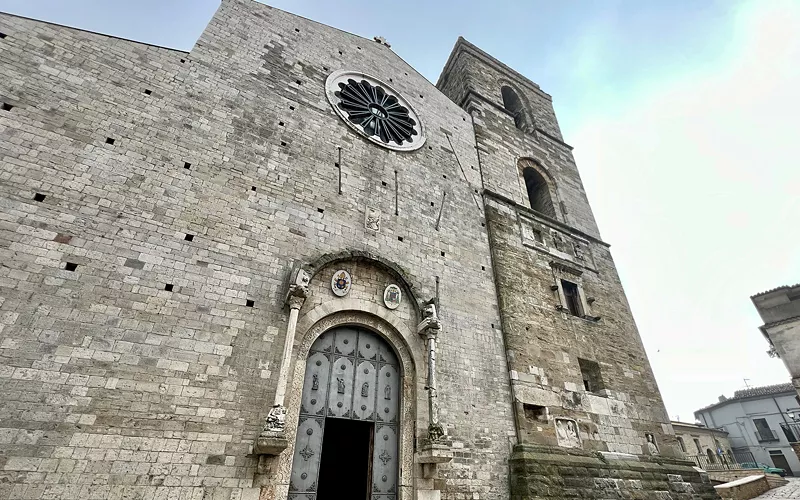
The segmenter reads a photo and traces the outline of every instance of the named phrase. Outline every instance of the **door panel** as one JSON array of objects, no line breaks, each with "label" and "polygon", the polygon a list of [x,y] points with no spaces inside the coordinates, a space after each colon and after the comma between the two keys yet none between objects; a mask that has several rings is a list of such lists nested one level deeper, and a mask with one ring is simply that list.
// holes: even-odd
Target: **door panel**
[{"label": "door panel", "polygon": [[396,430],[393,426],[385,425],[380,426],[376,426],[376,433],[374,442],[373,461],[373,485],[372,489],[373,495],[378,494],[396,493],[396,477],[398,465],[397,458],[397,439]]},{"label": "door panel", "polygon": [[369,332],[359,331],[358,342],[358,357],[362,359],[371,360],[375,360],[380,349],[380,345],[384,343],[375,335]]},{"label": "door panel", "polygon": [[353,361],[351,358],[337,357],[333,364],[331,377],[329,387],[329,393],[328,416],[344,418],[350,417],[350,409],[353,395],[354,373]]},{"label": "door panel", "polygon": [[298,426],[292,470],[290,478],[290,491],[305,492],[312,492],[316,490],[316,484],[321,456],[322,447],[324,419],[318,419],[307,417],[301,417]]},{"label": "door panel", "polygon": [[356,368],[353,401],[353,418],[363,420],[374,420],[374,414],[376,395],[376,371],[374,363],[367,361],[361,361]]},{"label": "door panel", "polygon": [[[289,500],[318,500],[319,479],[326,421],[335,423],[345,419],[373,422],[371,457],[363,466],[367,477],[371,477],[371,500],[396,500],[399,464],[397,426],[401,382],[399,364],[392,348],[378,335],[358,328],[344,327],[326,332],[316,340],[312,346],[307,360],[290,483]],[[321,465],[328,471],[322,475],[326,477],[342,463],[332,461],[329,469],[328,461]],[[340,450],[341,444],[331,440],[328,445]]]},{"label": "door panel", "polygon": [[308,359],[306,367],[306,373],[301,402],[301,413],[314,415],[325,416],[325,411],[330,373],[330,362],[327,355],[319,352],[312,352]]},{"label": "door panel", "polygon": [[338,354],[348,356],[352,356],[355,350],[356,345],[357,331],[350,328],[343,328],[336,331],[335,346],[335,353]]},{"label": "door panel", "polygon": [[384,364],[380,370],[378,380],[378,393],[377,415],[379,420],[385,422],[396,422],[397,413],[398,407],[397,403],[398,399],[399,380],[397,367]]}]

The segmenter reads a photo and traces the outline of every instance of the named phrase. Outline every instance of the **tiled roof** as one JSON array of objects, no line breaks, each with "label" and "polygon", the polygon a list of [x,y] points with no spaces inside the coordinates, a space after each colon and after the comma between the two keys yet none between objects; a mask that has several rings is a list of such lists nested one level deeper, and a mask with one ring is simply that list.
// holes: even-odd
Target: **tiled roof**
[{"label": "tiled roof", "polygon": [[781,286],[762,292],[756,294],[751,296],[751,299],[765,295],[779,290],[797,288],[795,287],[800,287],[800,283],[793,285],[787,285]]},{"label": "tiled roof", "polygon": [[794,386],[790,383],[782,383],[773,385],[749,388],[735,391],[734,396],[702,408],[696,411],[695,414],[727,403],[733,401],[755,397],[766,396],[791,392],[795,392]]},{"label": "tiled roof", "polygon": [[790,383],[785,383],[768,386],[754,387],[735,391],[734,395],[732,399],[737,399],[776,394],[786,392],[792,392],[795,390],[793,385]]}]

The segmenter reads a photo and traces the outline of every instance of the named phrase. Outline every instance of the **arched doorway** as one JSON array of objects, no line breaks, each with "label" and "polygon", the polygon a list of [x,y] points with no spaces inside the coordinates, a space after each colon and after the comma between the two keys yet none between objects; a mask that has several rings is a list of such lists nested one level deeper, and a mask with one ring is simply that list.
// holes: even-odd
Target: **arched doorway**
[{"label": "arched doorway", "polygon": [[399,394],[401,372],[398,360],[391,346],[375,333],[362,328],[346,326],[327,331],[313,343],[307,359],[289,488],[289,500],[337,500],[342,498],[371,500],[395,500],[397,495]]}]

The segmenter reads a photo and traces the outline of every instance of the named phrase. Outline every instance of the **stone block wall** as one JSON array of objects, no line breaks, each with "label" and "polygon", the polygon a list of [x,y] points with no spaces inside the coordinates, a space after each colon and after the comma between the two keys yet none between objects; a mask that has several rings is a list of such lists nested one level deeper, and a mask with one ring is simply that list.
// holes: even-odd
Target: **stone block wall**
[{"label": "stone block wall", "polygon": [[[0,112],[0,322],[0,423],[0,496],[7,498],[132,498],[175,497],[254,498],[261,493],[253,485],[257,461],[251,451],[273,397],[286,327],[282,293],[286,274],[294,263],[312,264],[325,254],[347,251],[375,254],[403,270],[420,301],[433,298],[438,277],[443,328],[438,355],[440,416],[457,458],[441,467],[436,485],[443,498],[507,499],[509,442],[515,439],[510,391],[483,209],[476,192],[481,184],[470,117],[385,46],[246,0],[225,0],[191,53],[174,51],[1,14],[0,100],[13,108]],[[428,133],[425,146],[412,154],[380,149],[351,131],[333,112],[323,90],[328,73],[341,69],[364,71],[392,84],[414,105]],[[381,210],[381,231],[368,231],[363,222],[368,206]]]},{"label": "stone block wall", "polygon": [[684,463],[662,459],[656,462],[642,459],[632,460],[608,460],[599,454],[591,454],[584,451],[564,451],[554,452],[549,448],[521,445],[516,447],[510,461],[511,475],[511,500],[544,500],[570,498],[593,499],[623,498],[641,500],[685,500],[714,499],[719,498],[705,475]]},{"label": "stone block wall", "polygon": [[[460,39],[439,81],[440,88],[472,113],[484,183],[487,221],[521,442],[559,446],[554,418],[575,419],[583,449],[645,455],[650,453],[645,436],[652,433],[661,454],[676,456],[676,441],[607,244],[601,240],[569,147],[561,141],[549,97],[534,84],[468,43]],[[555,216],[546,216],[530,208],[520,166],[536,162],[554,197]],[[515,125],[514,118],[503,106],[500,89],[505,83],[514,87],[536,125],[536,130],[520,130]],[[561,285],[561,279],[577,284],[581,291],[581,315],[571,315]],[[579,360],[595,365],[599,380],[588,391],[585,387]]]}]

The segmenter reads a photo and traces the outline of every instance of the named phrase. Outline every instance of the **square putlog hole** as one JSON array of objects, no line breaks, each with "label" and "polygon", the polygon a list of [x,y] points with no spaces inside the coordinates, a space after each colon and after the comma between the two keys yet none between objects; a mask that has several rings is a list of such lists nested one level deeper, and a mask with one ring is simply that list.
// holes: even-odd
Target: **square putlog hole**
[{"label": "square putlog hole", "polygon": [[34,197],[34,201],[41,202],[42,202],[46,199],[46,195],[39,193],[35,193]]},{"label": "square putlog hole", "polygon": [[14,107],[14,106],[8,103],[4,102],[2,104],[2,110],[5,111],[11,111]]},{"label": "square putlog hole", "polygon": [[8,36],[4,33],[0,32],[0,39],[4,39]]},{"label": "square putlog hole", "polygon": [[184,168],[186,169],[190,169],[191,167],[191,163],[187,162],[184,163]]},{"label": "square putlog hole", "polygon": [[167,291],[173,291],[173,284],[165,284],[164,290]]},{"label": "square putlog hole", "polygon": [[249,307],[254,307],[254,301],[249,299],[247,300],[246,301],[246,306]]},{"label": "square putlog hole", "polygon": [[185,241],[193,241],[194,236],[193,234],[189,234],[187,233],[184,238]]},{"label": "square putlog hole", "polygon": [[153,92],[149,89],[145,89],[144,92],[144,94],[149,95],[153,94],[151,93]]},{"label": "square putlog hole", "polygon": [[67,271],[74,272],[79,264],[75,263],[67,262],[65,265],[65,270]]},{"label": "square putlog hole", "polygon": [[115,143],[115,139],[113,138],[107,137],[105,141],[106,144],[113,145]]}]

